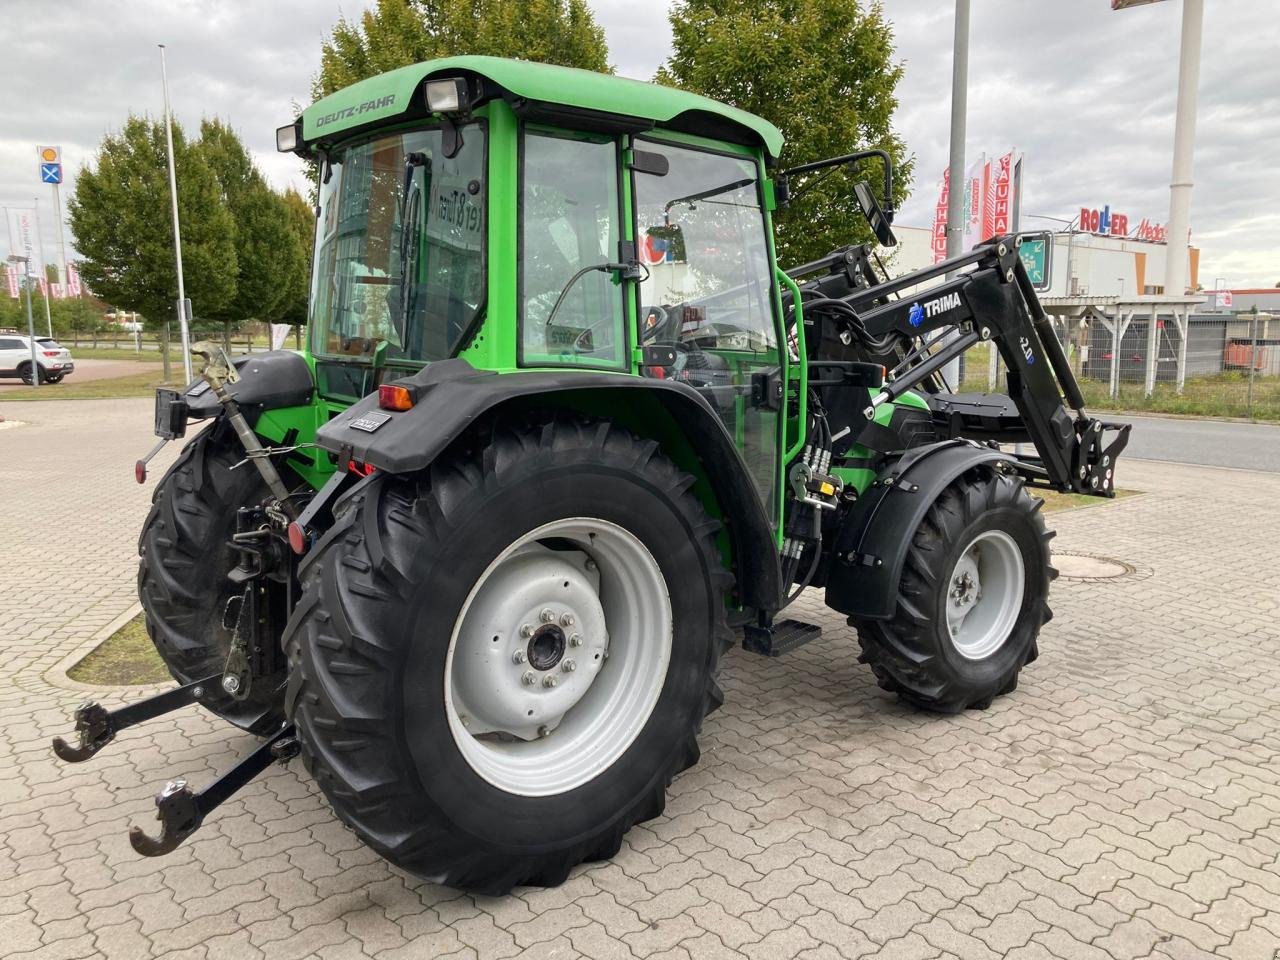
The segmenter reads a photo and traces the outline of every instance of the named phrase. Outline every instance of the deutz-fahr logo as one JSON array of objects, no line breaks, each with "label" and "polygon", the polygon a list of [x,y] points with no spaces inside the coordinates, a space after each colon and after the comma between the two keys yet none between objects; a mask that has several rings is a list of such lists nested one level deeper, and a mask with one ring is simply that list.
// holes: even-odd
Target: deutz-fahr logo
[{"label": "deutz-fahr logo", "polygon": [[330,123],[372,110],[378,110],[393,105],[396,99],[393,93],[380,98],[363,102],[357,106],[349,107],[343,110],[330,113],[316,119],[316,127],[321,127]]}]

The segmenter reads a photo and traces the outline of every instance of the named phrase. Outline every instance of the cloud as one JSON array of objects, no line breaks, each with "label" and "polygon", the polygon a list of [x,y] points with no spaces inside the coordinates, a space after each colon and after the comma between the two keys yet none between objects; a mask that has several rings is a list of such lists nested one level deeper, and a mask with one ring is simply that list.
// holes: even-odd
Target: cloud
[{"label": "cloud", "polygon": [[[36,143],[63,145],[70,195],[79,166],[90,161],[104,133],[119,128],[130,111],[158,116],[162,113],[158,42],[167,42],[173,114],[190,130],[206,115],[222,116],[238,130],[274,186],[304,183],[297,159],[274,151],[274,130],[307,101],[321,41],[341,14],[356,17],[368,0],[269,0],[65,0],[57,5],[31,0],[6,0],[5,98],[0,104],[0,204],[28,206],[39,195],[47,252],[54,251],[55,228],[49,189],[37,181]],[[1169,1],[1114,13],[1106,0],[983,0],[972,7],[967,153],[970,158],[1018,147],[1026,156],[1025,212],[1070,217],[1082,207],[1107,203],[1137,219],[1167,220],[1181,4]],[[1280,238],[1274,157],[1280,145],[1280,21],[1264,0],[1237,0],[1206,5],[1192,237],[1203,248],[1202,277],[1226,277],[1233,285],[1272,284],[1280,279]],[[899,216],[903,224],[927,225],[948,153],[952,26],[951,4],[884,0],[905,70],[895,123],[918,161],[913,194]],[[665,4],[596,0],[592,5],[609,41],[611,60],[622,75],[648,80],[671,51]]]}]

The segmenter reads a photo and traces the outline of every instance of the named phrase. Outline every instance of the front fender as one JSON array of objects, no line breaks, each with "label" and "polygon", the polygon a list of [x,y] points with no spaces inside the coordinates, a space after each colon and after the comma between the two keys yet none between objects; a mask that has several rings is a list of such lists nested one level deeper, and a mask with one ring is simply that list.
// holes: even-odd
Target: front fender
[{"label": "front fender", "polygon": [[976,466],[1015,461],[1001,451],[966,440],[956,439],[914,448],[885,469],[843,521],[835,537],[826,588],[826,603],[832,608],[851,616],[870,619],[887,619],[893,615],[903,566],[916,529],[935,500],[956,478]]},{"label": "front fender", "polygon": [[713,408],[688,384],[627,375],[576,370],[497,373],[476,369],[461,358],[434,362],[415,375],[394,382],[411,386],[418,393],[412,409],[400,412],[382,410],[376,393],[363,399],[317,430],[316,445],[338,456],[340,468],[352,459],[396,475],[422,471],[478,420],[512,401],[541,397],[555,407],[557,395],[623,391],[631,395],[643,390],[658,399],[666,413],[688,440],[721,508],[732,547],[738,594],[743,606],[771,610],[779,605],[781,577],[773,528],[742,457]]}]

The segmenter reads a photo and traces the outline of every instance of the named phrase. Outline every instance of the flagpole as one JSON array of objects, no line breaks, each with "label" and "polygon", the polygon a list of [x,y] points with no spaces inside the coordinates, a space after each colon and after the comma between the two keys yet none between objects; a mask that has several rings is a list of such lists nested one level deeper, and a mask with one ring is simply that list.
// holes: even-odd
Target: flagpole
[{"label": "flagpole", "polygon": [[178,292],[177,309],[180,329],[185,380],[188,384],[193,380],[181,250],[180,229],[170,105],[164,44],[158,44],[161,52],[162,82],[164,97],[165,121],[168,162],[168,173],[171,197],[171,205]]},{"label": "flagpole", "polygon": [[52,291],[46,272],[43,267],[44,259],[43,240],[38,213],[38,195],[33,200],[33,216],[35,223],[35,239],[40,249],[40,255],[41,269],[46,275],[38,279],[44,284],[43,294],[48,336],[51,340],[53,338],[50,307],[49,303]]}]

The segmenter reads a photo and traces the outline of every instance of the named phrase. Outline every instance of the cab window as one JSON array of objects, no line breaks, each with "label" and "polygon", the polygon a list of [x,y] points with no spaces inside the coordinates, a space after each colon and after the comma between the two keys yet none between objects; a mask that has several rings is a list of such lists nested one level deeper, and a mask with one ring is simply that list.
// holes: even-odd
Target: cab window
[{"label": "cab window", "polygon": [[520,206],[520,360],[523,365],[563,364],[620,367],[624,361],[623,290],[617,273],[603,269],[606,264],[617,261],[620,230],[617,145],[612,139],[578,139],[528,129],[523,140]]},{"label": "cab window", "polygon": [[778,367],[780,359],[766,221],[761,203],[756,160],[648,140],[637,140],[637,148],[664,157],[666,174],[655,174],[636,169],[633,175],[637,242],[647,277],[639,283],[638,312],[641,345],[675,347],[675,364],[660,375],[690,384],[710,402],[739,446],[769,512],[776,517],[779,444],[779,416],[752,393],[752,374]]}]

